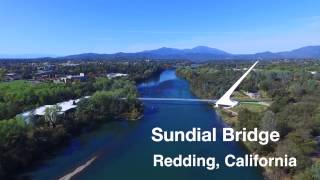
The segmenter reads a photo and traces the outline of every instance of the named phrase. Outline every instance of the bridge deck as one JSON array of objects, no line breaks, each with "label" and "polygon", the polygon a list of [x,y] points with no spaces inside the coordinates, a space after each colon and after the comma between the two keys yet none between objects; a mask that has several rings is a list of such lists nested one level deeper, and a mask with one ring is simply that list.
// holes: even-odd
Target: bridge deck
[{"label": "bridge deck", "polygon": [[142,97],[138,98],[139,100],[146,101],[177,101],[192,102],[204,102],[215,103],[216,101],[217,100],[209,99],[196,99],[180,98],[153,98]]}]

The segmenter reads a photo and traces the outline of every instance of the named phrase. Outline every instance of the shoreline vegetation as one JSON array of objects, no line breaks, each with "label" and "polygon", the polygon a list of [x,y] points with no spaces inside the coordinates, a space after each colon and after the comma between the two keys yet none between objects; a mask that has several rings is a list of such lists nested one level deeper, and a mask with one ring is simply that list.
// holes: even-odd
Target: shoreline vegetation
[{"label": "shoreline vegetation", "polygon": [[[66,112],[62,115],[58,115],[58,109],[50,108],[54,112],[45,115],[32,117],[30,123],[26,123],[22,118],[18,116],[7,120],[0,120],[1,148],[1,162],[2,172],[7,174],[1,174],[5,177],[17,173],[15,169],[25,168],[29,168],[30,163],[46,158],[50,153],[56,151],[53,149],[58,149],[68,142],[69,139],[86,131],[90,131],[100,127],[101,124],[120,119],[136,120],[141,116],[143,109],[142,105],[136,98],[138,95],[133,82],[125,79],[109,80],[105,78],[99,78],[93,83],[98,87],[90,98],[82,98],[75,110]],[[124,97],[127,98],[126,100],[120,99]]]},{"label": "shoreline vegetation", "polygon": [[[139,96],[136,87],[136,83],[160,73],[163,69],[160,65],[152,63],[144,64],[145,63],[133,64],[114,63],[112,66],[105,66],[106,69],[112,68],[122,72],[128,73],[129,77],[112,78],[100,77],[90,77],[84,82],[79,81],[67,83],[39,82],[35,83],[30,81],[22,80],[6,82],[0,82],[0,93],[4,96],[0,96],[0,178],[13,179],[33,168],[40,162],[50,157],[50,155],[67,144],[71,138],[100,127],[104,123],[117,120],[137,120],[142,117],[143,108],[142,103],[136,98]],[[91,96],[90,98],[81,98],[77,104],[77,108],[61,113],[60,114],[61,107],[55,106],[46,109],[44,116],[31,116],[27,123],[20,113],[31,110],[37,107],[76,98],[84,97]],[[75,67],[70,67],[62,71],[71,71],[75,73],[82,71],[86,68],[93,72],[102,71],[99,63],[92,66]]]},{"label": "shoreline vegetation", "polygon": [[[314,61],[300,61],[302,62],[264,63],[260,64],[239,87],[237,92],[234,93],[234,98],[240,101],[239,105],[230,109],[216,109],[221,118],[229,125],[237,130],[244,127],[249,130],[257,127],[262,130],[272,131],[275,130],[281,133],[281,140],[277,143],[271,143],[264,146],[251,142],[243,142],[244,146],[252,153],[256,153],[267,157],[277,155],[277,156],[287,154],[297,158],[298,166],[294,168],[264,168],[265,179],[310,180],[320,179],[320,175],[319,142],[316,142],[320,132],[320,76],[310,73],[311,69],[320,72],[320,65]],[[181,67],[177,69],[177,75],[189,81],[192,92],[197,96],[203,98],[217,98],[221,96],[243,72],[238,69],[243,69],[251,63],[235,64],[227,64],[211,63],[204,66],[194,68],[190,67]],[[245,92],[259,93],[259,97],[253,98],[247,96]],[[265,103],[255,103],[261,101]]]}]

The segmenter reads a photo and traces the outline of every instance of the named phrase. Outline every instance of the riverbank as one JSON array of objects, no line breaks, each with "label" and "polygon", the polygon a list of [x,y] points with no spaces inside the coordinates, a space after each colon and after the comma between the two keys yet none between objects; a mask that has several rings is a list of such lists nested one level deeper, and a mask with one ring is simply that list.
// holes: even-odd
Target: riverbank
[{"label": "riverbank", "polygon": [[[233,116],[234,115],[231,115],[230,111],[233,112],[235,112],[231,110],[225,109],[212,108],[218,113],[218,114],[224,122],[233,128],[235,128],[235,126],[238,120],[237,118],[238,114]],[[266,179],[270,178],[270,174],[274,173],[273,172],[271,167],[260,167],[263,171],[264,176]],[[252,147],[249,142],[246,142],[240,141],[243,146],[251,153],[255,153],[255,150],[250,147]],[[284,180],[292,180],[293,178],[291,176],[284,174],[283,173],[281,179]]]}]

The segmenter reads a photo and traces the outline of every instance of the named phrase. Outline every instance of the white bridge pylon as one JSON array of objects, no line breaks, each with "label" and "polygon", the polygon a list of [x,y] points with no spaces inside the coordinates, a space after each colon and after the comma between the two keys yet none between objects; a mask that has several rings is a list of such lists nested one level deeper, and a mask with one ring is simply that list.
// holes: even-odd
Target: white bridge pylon
[{"label": "white bridge pylon", "polygon": [[232,95],[232,94],[244,79],[250,72],[255,66],[258,62],[257,60],[236,82],[221,98],[216,101],[215,106],[218,107],[220,106],[230,108],[236,106],[238,103],[238,101],[231,100],[230,96]]}]

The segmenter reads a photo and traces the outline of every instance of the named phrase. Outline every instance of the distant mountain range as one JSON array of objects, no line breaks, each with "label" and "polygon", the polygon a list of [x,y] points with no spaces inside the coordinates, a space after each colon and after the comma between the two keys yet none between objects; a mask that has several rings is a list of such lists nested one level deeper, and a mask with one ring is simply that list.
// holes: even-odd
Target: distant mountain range
[{"label": "distant mountain range", "polygon": [[252,54],[234,54],[223,51],[218,49],[205,46],[198,46],[191,49],[180,49],[163,47],[158,49],[153,50],[149,50],[133,53],[123,53],[123,52],[111,54],[106,54],[88,53],[66,56],[59,58],[66,59],[81,59],[85,60],[104,59],[176,59],[199,60],[205,60],[228,59],[267,59],[290,58],[320,58],[320,46],[308,46],[296,49],[290,51],[276,52],[263,52]]},{"label": "distant mountain range", "polygon": [[171,59],[178,59],[191,60],[202,61],[206,60],[229,59],[276,59],[283,58],[281,59],[310,58],[320,58],[320,46],[307,46],[289,51],[277,52],[261,52],[253,54],[234,54],[223,51],[218,49],[205,46],[199,46],[189,49],[184,49],[170,48],[164,47],[157,49],[153,50],[149,50],[133,53],[124,53],[122,52],[111,54],[86,53],[66,56],[55,58],[62,59],[87,60],[100,60],[123,59],[164,59],[162,60]]}]

